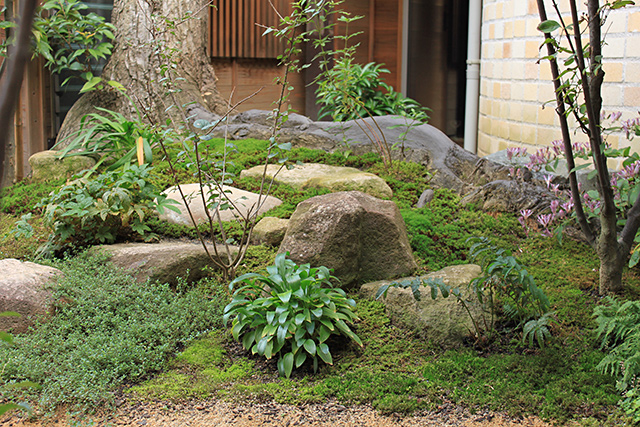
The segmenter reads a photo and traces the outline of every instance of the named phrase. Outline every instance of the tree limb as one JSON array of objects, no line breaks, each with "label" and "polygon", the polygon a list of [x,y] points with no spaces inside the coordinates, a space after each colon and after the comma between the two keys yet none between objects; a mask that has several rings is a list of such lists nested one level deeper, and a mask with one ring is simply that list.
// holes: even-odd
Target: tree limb
[{"label": "tree limb", "polygon": [[[596,239],[593,231],[588,221],[583,207],[578,185],[575,169],[575,160],[571,143],[571,139],[561,87],[558,65],[556,59],[556,49],[550,42],[546,43],[554,83],[557,108],[561,129],[565,155],[569,172],[569,180],[573,202],[578,222],[585,237],[591,246],[595,248]],[[544,0],[537,0],[541,22],[547,21],[546,9],[544,4]],[[551,39],[551,34],[545,33],[545,40]]]},{"label": "tree limb", "polygon": [[21,10],[18,27],[18,33],[15,45],[9,48],[7,61],[9,61],[4,81],[0,89],[0,132],[0,179],[3,177],[7,146],[8,132],[13,116],[22,84],[25,66],[30,57],[30,45],[31,29],[38,0],[23,0],[21,6]]}]

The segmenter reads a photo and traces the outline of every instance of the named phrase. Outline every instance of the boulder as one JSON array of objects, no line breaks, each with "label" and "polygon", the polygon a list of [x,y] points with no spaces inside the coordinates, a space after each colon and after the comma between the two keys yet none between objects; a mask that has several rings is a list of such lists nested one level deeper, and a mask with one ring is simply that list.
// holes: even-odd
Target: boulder
[{"label": "boulder", "polygon": [[405,224],[395,203],[378,199],[362,192],[351,191],[334,193],[313,197],[299,204],[292,216],[279,252],[289,252],[291,259],[297,263],[309,263],[313,266],[325,266],[334,270],[334,275],[340,279],[343,287],[351,287],[361,282],[391,278],[411,274],[417,267],[411,251],[406,232]]},{"label": "boulder", "polygon": [[[390,148],[391,157],[398,160],[412,161],[426,166],[435,173],[429,184],[434,186],[450,188],[462,194],[478,185],[482,185],[497,179],[505,179],[508,175],[508,168],[477,156],[465,150],[456,144],[442,132],[433,126],[412,121],[400,116],[386,116],[343,122],[313,121],[303,116],[291,114],[280,130],[278,141],[281,143],[290,142],[293,147],[304,147],[334,152],[344,150],[346,140],[349,148],[354,154],[378,152],[380,141],[385,141]],[[227,123],[218,126],[211,132],[214,137],[224,137],[228,135],[236,139],[254,138],[269,139],[273,121],[270,111],[251,110],[230,118]]]},{"label": "boulder", "polygon": [[[127,243],[97,246],[93,247],[90,251],[103,251],[109,256],[109,260],[116,266],[128,272],[140,282],[144,282],[149,279],[155,280],[175,286],[179,277],[185,278],[188,283],[194,282],[206,276],[209,268],[216,268],[200,243],[168,242],[150,244],[142,243]],[[210,255],[215,256],[213,245],[208,245]],[[219,244],[218,250],[222,255],[227,253]],[[232,255],[237,254],[237,247],[231,246]]]},{"label": "boulder", "polygon": [[16,333],[26,332],[33,323],[34,317],[47,314],[52,310],[52,300],[51,293],[44,288],[46,284],[50,283],[55,277],[63,273],[58,269],[29,262],[23,262],[16,259],[2,259],[0,263],[0,312],[11,311],[19,313],[21,317],[0,317],[0,330]]},{"label": "boulder", "polygon": [[[552,171],[545,170],[531,173],[526,167],[530,162],[530,153],[523,156],[518,156],[511,159],[508,158],[507,150],[506,149],[488,155],[483,158],[507,167],[525,168],[525,174],[531,175],[532,179],[541,185],[544,185],[545,176],[549,174],[552,178],[552,182],[564,185],[568,185],[569,170],[566,160],[562,158],[557,159],[557,163],[555,163]],[[593,177],[589,180],[589,174],[593,172],[593,167],[590,167],[576,171],[577,180],[584,191],[597,190],[597,178]],[[586,163],[581,159],[576,159],[578,165]]]},{"label": "boulder", "polygon": [[63,178],[68,178],[80,172],[91,168],[96,164],[96,160],[87,156],[74,156],[58,159],[59,151],[48,150],[33,154],[28,160],[32,170],[32,179],[36,181],[44,181],[55,180]]},{"label": "boulder", "polygon": [[[392,190],[383,179],[373,174],[364,172],[354,168],[333,166],[321,164],[299,164],[290,169],[283,169],[278,165],[268,165],[266,174],[269,179],[275,177],[275,182],[287,184],[297,189],[316,188],[328,189],[333,192],[344,191],[360,191],[371,195],[375,197],[388,199],[392,197]],[[264,170],[264,166],[257,166],[241,172],[241,177],[251,176],[256,177],[262,177]]]},{"label": "boulder", "polygon": [[534,185],[527,182],[521,182],[513,180],[497,180],[484,185],[475,189],[462,198],[460,202],[462,206],[473,205],[485,211],[498,212],[518,212],[523,209],[528,209],[532,210],[534,217],[548,210],[551,202],[556,198],[550,191],[543,187]]},{"label": "boulder", "polygon": [[[419,301],[415,299],[410,288],[389,288],[386,298],[381,297],[380,301],[384,303],[391,318],[411,330],[416,332],[419,336],[445,348],[454,348],[460,346],[466,338],[470,336],[474,330],[473,323],[467,312],[452,294],[446,299],[439,293],[435,300],[431,298],[431,287],[420,286],[421,297]],[[468,286],[470,282],[481,274],[481,268],[476,265],[458,265],[445,268],[439,271],[421,277],[422,279],[441,278],[445,284],[452,288],[459,288],[464,299],[472,301],[467,303],[474,318],[479,319],[482,313],[482,308],[472,296]],[[363,285],[360,290],[362,295],[370,299],[374,299],[377,291],[382,286],[393,281],[378,281]],[[395,280],[399,282],[413,278]]]},{"label": "boulder", "polygon": [[270,246],[277,246],[281,244],[287,229],[289,221],[288,219],[282,219],[274,217],[264,217],[254,227],[251,240],[252,244],[264,244]]},{"label": "boulder", "polygon": [[[229,201],[235,206],[235,209],[225,209],[219,211],[221,220],[225,222],[235,221],[250,214],[254,216],[260,215],[280,205],[282,201],[272,196],[262,196],[260,199],[258,194],[228,186],[224,186],[225,195],[222,202]],[[167,209],[164,213],[159,215],[161,220],[176,224],[192,226],[193,224],[183,200],[177,187],[173,186],[163,192],[169,198],[179,203],[175,205],[181,210],[180,214]],[[199,184],[184,184],[180,186],[187,199],[192,213],[197,224],[205,223],[208,221],[203,201],[201,196]],[[208,200],[210,194],[216,193],[205,188],[205,196]],[[211,209],[209,211],[213,217],[215,211]],[[256,209],[259,201],[260,203],[259,209]]]}]

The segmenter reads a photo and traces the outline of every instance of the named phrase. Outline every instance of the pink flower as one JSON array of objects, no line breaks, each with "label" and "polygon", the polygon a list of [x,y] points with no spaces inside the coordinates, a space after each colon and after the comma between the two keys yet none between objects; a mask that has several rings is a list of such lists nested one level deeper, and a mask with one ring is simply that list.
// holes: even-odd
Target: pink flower
[{"label": "pink flower", "polygon": [[521,216],[526,220],[527,219],[531,216],[532,212],[532,210],[528,209],[522,209],[520,212]]},{"label": "pink flower", "polygon": [[542,215],[538,215],[537,218],[538,223],[542,225],[543,227],[547,228],[548,226],[551,222],[553,218],[551,214],[540,214]]}]

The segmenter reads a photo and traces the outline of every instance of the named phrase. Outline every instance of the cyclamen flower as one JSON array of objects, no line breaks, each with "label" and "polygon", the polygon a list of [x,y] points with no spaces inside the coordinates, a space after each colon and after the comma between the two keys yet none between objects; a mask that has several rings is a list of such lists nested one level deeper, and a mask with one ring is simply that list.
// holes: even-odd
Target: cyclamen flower
[{"label": "cyclamen flower", "polygon": [[537,218],[538,223],[542,225],[543,227],[547,228],[548,226],[551,222],[553,218],[554,217],[550,214],[540,214],[542,215],[538,215]]},{"label": "cyclamen flower", "polygon": [[587,155],[589,151],[589,145],[586,143],[582,142],[577,142],[572,144],[572,150],[574,155],[579,157],[583,156],[582,157]]},{"label": "cyclamen flower", "polygon": [[544,179],[547,189],[551,189],[550,188],[553,178],[553,176],[549,175],[545,175],[544,178]]},{"label": "cyclamen flower", "polygon": [[527,152],[526,148],[522,147],[510,147],[508,148],[507,149],[507,156],[509,160],[511,160],[515,157],[524,157],[527,153]]},{"label": "cyclamen flower", "polygon": [[563,142],[562,140],[555,140],[553,141],[552,142],[552,149],[556,156],[558,156],[562,153],[564,149]]},{"label": "cyclamen flower", "polygon": [[551,235],[551,233],[548,228],[549,224],[551,223],[553,219],[552,214],[548,214],[544,215],[538,215],[537,218],[538,223],[542,225],[544,229],[541,234],[542,234],[547,237]]},{"label": "cyclamen flower", "polygon": [[634,134],[636,130],[635,128],[640,126],[640,117],[632,119],[628,120],[622,122],[621,125],[622,130],[626,133],[626,137],[629,138],[633,130]]},{"label": "cyclamen flower", "polygon": [[574,205],[572,200],[569,200],[561,205],[561,208],[568,213],[569,212],[573,210]]},{"label": "cyclamen flower", "polygon": [[630,180],[634,178],[640,174],[640,161],[637,161],[632,164],[624,167],[619,173],[618,175],[621,177],[625,179]]},{"label": "cyclamen flower", "polygon": [[550,208],[553,216],[555,217],[557,212],[560,205],[560,201],[556,199],[550,203]]},{"label": "cyclamen flower", "polygon": [[532,210],[528,209],[522,209],[520,212],[521,215],[525,220],[529,218],[532,214]]}]

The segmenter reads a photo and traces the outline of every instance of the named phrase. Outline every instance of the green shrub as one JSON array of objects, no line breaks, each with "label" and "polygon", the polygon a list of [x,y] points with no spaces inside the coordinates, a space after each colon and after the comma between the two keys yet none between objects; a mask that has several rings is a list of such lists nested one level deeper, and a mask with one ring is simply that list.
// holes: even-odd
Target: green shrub
[{"label": "green shrub", "polygon": [[318,365],[318,358],[328,364],[334,363],[327,341],[332,334],[342,334],[362,345],[360,340],[346,323],[355,321],[356,316],[353,310],[356,301],[347,298],[344,290],[332,288],[330,280],[334,279],[326,267],[311,268],[309,264],[298,266],[292,261],[285,258],[285,254],[277,254],[274,265],[267,268],[267,275],[248,273],[237,278],[229,285],[231,289],[238,286],[233,295],[233,299],[225,309],[225,322],[233,316],[231,332],[234,338],[242,343],[244,348],[267,358],[278,355],[278,372],[287,378],[291,375],[294,365],[297,369],[311,356],[315,372]]},{"label": "green shrub", "polygon": [[225,293],[222,286],[209,290],[207,297],[196,287],[180,286],[187,291],[180,293],[173,292],[168,285],[154,282],[138,283],[131,276],[117,270],[102,256],[89,256],[84,254],[76,258],[62,261],[54,265],[63,271],[64,277],[52,288],[56,303],[55,315],[29,333],[15,336],[13,346],[0,348],[0,384],[10,384],[28,380],[42,385],[41,392],[1,389],[3,397],[16,399],[30,396],[40,410],[52,410],[61,405],[75,405],[79,407],[90,408],[113,400],[113,391],[124,384],[141,380],[165,368],[169,356],[202,333],[221,326],[222,309]]},{"label": "green shrub", "polygon": [[599,364],[597,368],[602,372],[607,373],[617,378],[616,387],[624,396],[620,404],[627,414],[631,415],[636,422],[640,422],[640,301],[629,301],[622,303],[613,298],[609,297],[605,305],[596,307],[594,313],[598,327],[597,331],[602,343],[602,348],[608,348],[609,352]]},{"label": "green shrub", "polygon": [[44,225],[51,230],[50,239],[43,249],[43,253],[48,254],[70,246],[82,246],[99,243],[114,243],[119,235],[133,231],[143,236],[150,228],[143,222],[144,218],[157,210],[161,212],[166,208],[176,210],[165,196],[160,194],[153,185],[148,184],[149,169],[148,165],[134,166],[122,171],[106,172],[93,178],[85,177],[76,180],[64,186],[41,201],[38,206],[44,208]]},{"label": "green shrub", "polygon": [[[81,155],[99,157],[98,161],[92,170],[97,170],[101,163],[112,162],[106,169],[110,171],[120,168],[127,168],[131,163],[136,161],[141,154],[143,163],[152,163],[152,147],[158,140],[159,136],[152,128],[137,121],[128,120],[122,114],[104,108],[96,107],[97,113],[88,114],[82,117],[79,130],[68,143],[67,147],[60,152],[61,156],[66,157]],[[141,144],[141,153],[137,155],[139,148],[137,144]]]},{"label": "green shrub", "polygon": [[353,59],[349,55],[337,60],[333,67],[327,71],[318,82],[318,89],[316,90],[317,102],[321,107],[319,113],[319,118],[329,117],[335,121],[346,121],[371,116],[394,115],[402,115],[424,123],[428,121],[427,109],[414,100],[406,97],[397,92],[381,78],[380,73],[390,73],[388,69],[383,68],[381,64],[369,63],[363,66],[353,63]]}]

